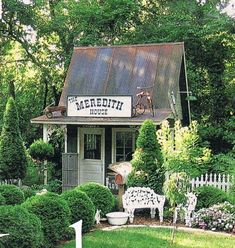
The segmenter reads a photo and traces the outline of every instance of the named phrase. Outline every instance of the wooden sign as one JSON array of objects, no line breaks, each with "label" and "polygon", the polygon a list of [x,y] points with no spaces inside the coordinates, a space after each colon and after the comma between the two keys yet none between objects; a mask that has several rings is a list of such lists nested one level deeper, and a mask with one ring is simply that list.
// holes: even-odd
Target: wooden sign
[{"label": "wooden sign", "polygon": [[130,96],[68,96],[67,105],[67,116],[84,117],[131,117],[132,115],[132,97]]}]

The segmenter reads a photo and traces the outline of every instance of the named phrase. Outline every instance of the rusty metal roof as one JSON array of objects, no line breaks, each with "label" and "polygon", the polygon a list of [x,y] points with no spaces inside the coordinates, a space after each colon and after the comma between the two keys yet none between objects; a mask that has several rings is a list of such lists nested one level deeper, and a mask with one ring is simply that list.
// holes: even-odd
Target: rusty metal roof
[{"label": "rusty metal roof", "polygon": [[166,43],[162,44],[135,45],[121,46],[99,47],[76,47],[74,50],[61,97],[59,105],[66,106],[67,96],[72,95],[133,95],[134,99],[137,92],[137,87],[145,87],[154,85],[153,93],[154,97],[154,104],[156,108],[170,108],[168,94],[173,91],[177,97],[179,89],[179,84],[180,72],[184,50],[183,43]]}]

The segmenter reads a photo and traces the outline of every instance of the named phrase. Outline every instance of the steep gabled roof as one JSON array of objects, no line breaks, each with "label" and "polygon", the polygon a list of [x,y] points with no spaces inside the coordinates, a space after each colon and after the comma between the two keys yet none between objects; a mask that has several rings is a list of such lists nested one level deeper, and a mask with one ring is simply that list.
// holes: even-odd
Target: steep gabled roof
[{"label": "steep gabled roof", "polygon": [[[174,112],[171,101],[171,94],[173,93],[176,103],[174,107],[181,119],[182,115],[187,117],[188,111],[187,102],[182,108],[181,98],[179,92],[181,90],[187,90],[185,75],[184,60],[184,43],[164,43],[162,44],[133,45],[102,47],[75,47],[73,53],[67,74],[60,100],[59,105],[66,106],[67,98],[70,95],[132,95],[135,103],[135,98],[138,91],[137,87],[144,87],[153,86],[153,100],[156,111],[163,109]],[[33,122],[38,122],[40,119],[34,119]]]},{"label": "steep gabled roof", "polygon": [[158,108],[170,108],[168,93],[174,90],[175,94],[178,89],[179,85],[180,72],[184,50],[183,43],[169,43],[165,44],[135,45],[123,46],[74,48],[74,50],[61,97],[59,105],[66,105],[67,95],[90,95],[94,94],[109,95],[132,95],[135,97],[137,90],[137,86],[150,86],[154,85],[154,99],[155,103]]}]

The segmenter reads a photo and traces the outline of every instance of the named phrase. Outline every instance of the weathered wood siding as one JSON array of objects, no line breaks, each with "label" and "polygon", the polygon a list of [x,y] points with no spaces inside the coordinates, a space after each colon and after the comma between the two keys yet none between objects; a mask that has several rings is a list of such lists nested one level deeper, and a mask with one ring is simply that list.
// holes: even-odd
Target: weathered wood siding
[{"label": "weathered wood siding", "polygon": [[63,154],[62,155],[62,190],[64,191],[75,187],[79,184],[78,175],[79,171],[78,158],[78,154],[76,153],[65,153]]}]

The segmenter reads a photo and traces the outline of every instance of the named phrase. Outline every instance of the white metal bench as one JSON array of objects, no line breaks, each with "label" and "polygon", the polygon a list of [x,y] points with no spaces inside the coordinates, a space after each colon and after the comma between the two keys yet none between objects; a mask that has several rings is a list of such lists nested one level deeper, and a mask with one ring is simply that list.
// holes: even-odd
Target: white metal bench
[{"label": "white metal bench", "polygon": [[129,214],[129,217],[130,223],[133,223],[134,217],[134,213],[135,209],[147,208],[151,208],[150,209],[151,218],[155,218],[156,210],[157,209],[159,210],[159,214],[160,222],[163,222],[163,209],[165,201],[165,196],[156,194],[153,190],[147,187],[131,187],[129,188],[128,188],[124,195],[122,197],[124,210]]}]

